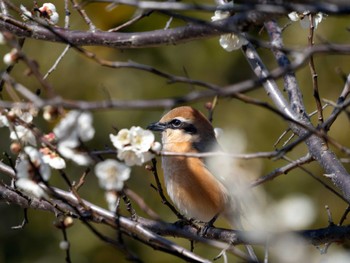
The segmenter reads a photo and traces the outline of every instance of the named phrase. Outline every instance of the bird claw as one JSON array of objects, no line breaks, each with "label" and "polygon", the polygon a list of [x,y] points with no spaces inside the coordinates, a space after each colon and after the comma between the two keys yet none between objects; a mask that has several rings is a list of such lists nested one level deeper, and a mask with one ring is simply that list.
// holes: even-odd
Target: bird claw
[{"label": "bird claw", "polygon": [[219,215],[220,214],[218,214],[214,216],[210,221],[206,222],[205,223],[202,227],[200,227],[198,234],[203,237],[205,237],[209,229],[209,228],[214,227],[214,224],[217,219]]},{"label": "bird claw", "polygon": [[181,218],[183,219],[180,219],[172,224],[176,225],[174,226],[182,227],[188,225],[193,225],[193,219]]}]

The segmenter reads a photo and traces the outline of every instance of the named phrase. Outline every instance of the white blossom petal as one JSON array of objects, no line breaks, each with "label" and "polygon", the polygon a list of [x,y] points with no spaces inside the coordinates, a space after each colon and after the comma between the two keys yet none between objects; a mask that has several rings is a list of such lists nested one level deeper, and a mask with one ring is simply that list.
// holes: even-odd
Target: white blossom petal
[{"label": "white blossom petal", "polygon": [[286,228],[295,230],[300,229],[307,227],[312,223],[315,218],[316,214],[315,212],[314,205],[311,199],[306,196],[302,195],[295,195],[286,198],[277,204],[274,208],[276,216],[278,219],[277,221],[279,222]]},{"label": "white blossom petal", "polygon": [[141,127],[137,127],[133,126],[130,130],[131,138],[131,146],[137,151],[145,152],[149,150],[151,147],[155,139],[155,137],[153,133],[151,131],[142,129]]},{"label": "white blossom petal", "polygon": [[89,155],[85,152],[80,151],[79,149],[70,147],[70,145],[65,143],[65,141],[58,143],[57,149],[58,151],[62,156],[71,160],[77,164],[83,166],[91,165],[92,161]]},{"label": "white blossom petal", "polygon": [[57,24],[59,20],[59,15],[56,11],[56,8],[54,4],[50,3],[44,3],[42,7],[39,8],[40,12],[47,14],[49,18],[48,18],[51,23],[53,24]]},{"label": "white blossom petal", "polygon": [[116,210],[118,197],[117,199],[117,197],[116,193],[112,191],[106,191],[105,194],[105,198],[107,202],[108,206],[108,209],[113,212],[117,211]]},{"label": "white blossom petal", "polygon": [[[248,44],[248,41],[242,36],[238,34],[231,33],[229,34],[225,34],[221,35],[219,42],[220,44],[226,51],[231,52],[231,51],[240,49],[242,46]],[[225,19],[229,17],[231,12],[227,11],[223,11],[217,10],[211,18],[212,21],[215,21]]]},{"label": "white blossom petal", "polygon": [[37,170],[40,174],[43,180],[48,181],[51,175],[51,171],[49,166],[45,163],[44,162],[42,158],[42,154],[35,148],[30,146],[26,146],[24,149],[24,153],[23,153],[19,156],[19,160],[17,164],[16,165],[17,177],[20,178],[29,178],[33,177],[34,173],[33,169],[37,169]]},{"label": "white blossom petal", "polygon": [[131,135],[128,129],[121,129],[118,133],[117,135],[110,134],[110,139],[115,148],[120,149],[124,149],[122,148],[128,145],[131,144]]},{"label": "white blossom petal", "polygon": [[68,113],[53,130],[54,134],[57,136],[58,140],[62,140],[79,141],[79,139],[83,141],[87,141],[93,138],[95,131],[92,125],[92,117],[91,113],[87,112],[82,112],[73,110]]},{"label": "white blossom petal", "polygon": [[0,113],[0,128],[3,127],[8,127],[9,125],[9,123],[7,117],[5,115],[1,115]]},{"label": "white blossom petal", "polygon": [[222,48],[229,52],[240,49],[242,46],[248,44],[248,42],[244,37],[237,34],[230,33],[230,34],[221,35],[219,42]]},{"label": "white blossom petal", "polygon": [[22,11],[21,17],[23,21],[26,21],[30,18],[28,17],[32,17],[32,13],[24,6],[21,3],[20,8],[21,12]]},{"label": "white blossom petal", "polygon": [[120,191],[124,187],[124,183],[128,178],[129,180],[131,170],[129,166],[124,165],[124,164],[112,159],[108,159],[104,161],[99,163],[95,166],[95,173],[99,180],[99,183],[101,187],[107,190],[113,190]]},{"label": "white blossom petal", "polygon": [[3,60],[4,64],[8,66],[10,66],[14,65],[17,61],[18,57],[18,53],[17,49],[12,49],[12,50],[4,55]]},{"label": "white blossom petal", "polygon": [[59,21],[59,14],[57,12],[53,12],[50,17],[50,21],[54,24],[57,24]]},{"label": "white blossom petal", "polygon": [[312,15],[313,23],[315,29],[317,28],[319,23],[321,23],[322,19],[324,18],[324,14],[320,12],[313,15],[313,14],[309,13],[311,12],[307,10],[302,13],[297,13],[299,12],[294,11],[288,14],[289,19],[292,21],[300,21],[300,24],[302,28],[306,29],[310,28],[310,16]]},{"label": "white blossom petal", "polygon": [[148,151],[146,152],[142,152],[140,153],[141,157],[139,158],[141,158],[141,162],[144,163],[145,163],[153,159],[155,156],[154,154]]},{"label": "white blossom petal", "polygon": [[51,167],[58,170],[66,168],[66,165],[65,160],[55,153],[53,152],[49,152],[51,153],[43,154],[43,161],[49,165]]},{"label": "white blossom petal", "polygon": [[142,163],[143,158],[141,152],[137,151],[136,151],[130,147],[127,147],[122,150],[118,151],[118,156],[117,154],[118,159],[119,159],[124,161],[126,165],[131,166],[132,166],[136,165],[141,166],[143,162]]},{"label": "white blossom petal", "polygon": [[37,145],[36,138],[32,131],[21,125],[19,125],[14,127],[14,131],[13,129],[10,133],[10,139],[13,140],[19,140],[23,143],[28,144],[35,146]]},{"label": "white blossom petal", "polygon": [[323,13],[320,12],[318,13],[315,15],[314,14],[313,20],[314,18],[314,23],[315,29],[317,28],[318,24],[322,22],[324,16]]},{"label": "white blossom petal", "polygon": [[160,152],[162,150],[162,146],[160,142],[155,141],[152,145],[151,148],[152,151],[156,152]]},{"label": "white blossom petal", "polygon": [[95,130],[92,125],[93,121],[92,114],[88,112],[83,112],[78,117],[76,126],[78,127],[77,131],[78,133],[79,139],[85,142],[90,140],[94,137],[95,131]]},{"label": "white blossom petal", "polygon": [[46,193],[43,188],[41,188],[38,184],[31,180],[27,178],[19,178],[15,183],[16,187],[22,191],[29,196],[32,197],[39,199],[45,198],[48,199],[48,195]]},{"label": "white blossom petal", "polygon": [[228,18],[230,16],[230,12],[226,11],[224,11],[216,10],[214,14],[215,15],[211,17],[212,22],[213,21],[216,21]]},{"label": "white blossom petal", "polygon": [[299,21],[300,19],[300,18],[299,14],[295,11],[294,11],[290,13],[289,12],[288,16],[290,20],[296,22],[294,21]]},{"label": "white blossom petal", "polygon": [[29,112],[22,112],[22,113],[17,115],[20,119],[27,123],[29,123],[33,121],[33,115]]},{"label": "white blossom petal", "polygon": [[43,159],[43,155],[35,148],[30,146],[26,146],[24,149],[24,151],[28,156],[29,157],[32,164],[36,166],[35,167],[39,168],[40,175],[42,176],[43,180],[48,181],[51,176],[51,171],[49,165],[46,164]]},{"label": "white blossom petal", "polygon": [[28,160],[23,157],[24,158],[20,158],[18,163],[16,165],[16,170],[17,174],[16,174],[18,178],[29,178],[30,176],[29,170],[30,168],[30,164]]}]

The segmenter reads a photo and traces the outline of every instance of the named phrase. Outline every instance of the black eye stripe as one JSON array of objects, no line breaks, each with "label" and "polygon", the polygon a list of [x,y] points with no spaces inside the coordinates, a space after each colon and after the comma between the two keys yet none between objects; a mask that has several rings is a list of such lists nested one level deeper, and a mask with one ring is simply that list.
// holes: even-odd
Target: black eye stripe
[{"label": "black eye stripe", "polygon": [[183,128],[185,131],[186,132],[192,134],[196,134],[197,132],[197,130],[193,124],[187,123],[186,124]]},{"label": "black eye stripe", "polygon": [[170,121],[169,121],[167,125],[168,128],[173,129],[180,129],[185,131],[186,133],[193,134],[197,133],[197,130],[193,124],[179,120],[180,119],[174,119]]}]

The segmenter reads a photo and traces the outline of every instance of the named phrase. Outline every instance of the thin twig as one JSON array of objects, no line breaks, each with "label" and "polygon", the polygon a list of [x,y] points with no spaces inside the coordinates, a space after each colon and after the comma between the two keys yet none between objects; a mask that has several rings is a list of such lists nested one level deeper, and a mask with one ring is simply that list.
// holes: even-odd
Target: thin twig
[{"label": "thin twig", "polygon": [[82,9],[81,5],[80,5],[75,1],[77,0],[71,0],[71,2],[73,6],[81,16],[85,22],[89,27],[90,31],[92,32],[96,31],[96,27],[93,23],[91,19],[89,17],[84,9]]},{"label": "thin twig", "polygon": [[300,158],[282,167],[276,169],[268,174],[257,179],[256,181],[252,182],[251,187],[254,187],[266,182],[272,180],[278,176],[283,174],[287,174],[290,171],[301,166],[302,165],[313,161],[313,160],[312,156],[308,155],[305,156]]},{"label": "thin twig", "polygon": [[67,45],[63,51],[60,55],[56,60],[54,64],[53,65],[44,76],[43,79],[45,79],[56,69],[58,65],[61,61],[63,58],[67,53],[70,47],[70,45]]},{"label": "thin twig", "polygon": [[[309,61],[309,66],[312,77],[313,89],[313,94],[316,104],[318,118],[318,124],[320,127],[323,123],[323,109],[322,104],[320,98],[318,84],[318,74],[317,74],[314,62],[314,57],[315,56],[311,55]],[[308,17],[310,24],[309,32],[308,41],[309,46],[312,47],[314,44],[314,32],[315,28],[314,21],[314,14],[309,14]]]}]

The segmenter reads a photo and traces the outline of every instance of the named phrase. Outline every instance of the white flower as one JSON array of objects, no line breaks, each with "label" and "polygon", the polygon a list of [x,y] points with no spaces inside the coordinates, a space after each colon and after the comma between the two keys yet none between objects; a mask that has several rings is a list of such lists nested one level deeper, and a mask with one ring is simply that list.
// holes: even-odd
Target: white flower
[{"label": "white flower", "polygon": [[113,145],[118,149],[122,149],[126,146],[130,144],[131,144],[131,135],[128,129],[121,129],[118,133],[117,135],[110,134],[110,140],[111,140]]},{"label": "white flower", "polygon": [[10,133],[10,139],[13,140],[20,140],[21,142],[35,146],[36,144],[36,138],[32,131],[25,127],[21,125],[17,125],[19,126],[14,126],[12,131]]},{"label": "white flower", "polygon": [[8,66],[10,66],[14,65],[17,61],[19,56],[18,55],[18,50],[14,48],[10,52],[5,54],[3,58],[3,62]]},{"label": "white flower", "polygon": [[[23,143],[32,145],[36,146],[36,138],[33,132],[29,129],[22,125],[17,125],[17,127],[14,123],[14,125],[9,127],[11,127],[10,139],[13,140],[19,140]],[[14,116],[20,119],[20,120],[29,124],[31,123],[33,119],[33,115],[29,112],[24,112],[19,108],[15,107],[7,114],[10,116]],[[9,126],[8,121],[7,122],[7,126]]]},{"label": "white flower", "polygon": [[315,218],[315,212],[314,205],[310,198],[306,196],[302,195],[291,196],[286,198],[277,204],[274,208],[276,218],[276,222],[280,222],[283,227],[290,229],[299,229],[304,228],[308,226],[312,223]]},{"label": "white flower", "polygon": [[[230,33],[228,34],[221,35],[219,42],[222,47],[223,48],[227,51],[230,52],[234,50],[240,49],[242,46],[248,44],[248,43],[247,39],[243,36],[239,34]],[[229,17],[230,16],[230,12],[217,10],[211,18],[212,21],[215,21],[225,19]]]},{"label": "white flower", "polygon": [[60,122],[54,129],[53,131],[55,135],[58,140],[58,152],[63,156],[74,161],[79,165],[86,166],[84,165],[89,165],[92,161],[88,154],[84,152],[79,149],[80,141],[84,142],[89,140],[93,138],[95,131],[92,125],[92,121],[93,121],[91,113],[86,112],[74,111],[70,111]]},{"label": "white flower", "polygon": [[142,165],[142,153],[138,151],[136,151],[130,146],[118,151],[118,156],[117,154],[118,159],[122,160],[124,161],[126,165],[131,166],[138,165],[138,166]]},{"label": "white flower", "polygon": [[295,22],[300,20],[300,16],[299,16],[298,12],[294,11],[290,13],[289,12],[288,16],[290,20]]},{"label": "white flower", "polygon": [[312,15],[313,23],[314,28],[316,29],[319,23],[321,23],[322,20],[324,16],[324,14],[320,12],[316,14],[312,14],[309,11],[304,11],[303,13],[299,13],[295,11],[292,12],[288,14],[288,16],[291,21],[300,21],[301,26],[305,29],[310,28],[310,20],[309,16],[311,16]]},{"label": "white flower", "polygon": [[48,195],[46,193],[43,188],[42,188],[36,183],[30,179],[26,178],[19,178],[15,183],[16,187],[21,190],[26,194],[29,196],[40,199],[44,198],[48,199]]},{"label": "white flower", "polygon": [[0,128],[3,127],[8,127],[9,125],[9,123],[7,117],[4,115],[0,114]]},{"label": "white flower", "polygon": [[40,11],[43,17],[47,19],[53,24],[57,24],[59,20],[59,15],[56,11],[56,8],[54,4],[50,3],[44,3],[42,7],[39,8]]},{"label": "white flower", "polygon": [[20,10],[22,11],[21,17],[23,21],[25,21],[29,20],[29,17],[32,17],[32,13],[28,10],[27,9],[26,7],[21,4],[20,6]]},{"label": "white flower", "polygon": [[137,165],[141,165],[146,162],[152,159],[155,156],[149,151],[155,147],[154,149],[161,149],[160,143],[154,141],[155,139],[154,135],[151,131],[142,129],[141,127],[136,127],[134,126],[129,129],[131,130],[125,129],[120,130],[117,135],[110,134],[110,138],[113,144],[118,150],[118,158],[123,161],[129,166]]},{"label": "white flower", "polygon": [[152,144],[151,149],[152,151],[156,152],[160,152],[162,148],[162,147],[161,143],[160,143],[156,141]]},{"label": "white flower", "polygon": [[72,147],[70,143],[72,142],[70,141],[64,141],[58,143],[57,148],[58,152],[64,157],[70,159],[77,164],[83,166],[91,165],[92,161],[89,155],[85,152],[81,151],[78,147],[74,146]]},{"label": "white flower", "polygon": [[91,113],[87,112],[82,112],[73,110],[68,113],[53,130],[54,133],[59,140],[63,140],[70,141],[74,144],[78,145],[80,140],[84,142],[89,140],[93,138],[95,131],[92,125],[92,117]]},{"label": "white flower", "polygon": [[106,191],[105,194],[105,198],[107,202],[109,210],[113,212],[115,212],[116,211],[117,203],[118,198],[115,192],[113,191]]},{"label": "white flower", "polygon": [[24,153],[20,154],[20,159],[17,165],[16,164],[17,177],[20,178],[33,178],[35,175],[35,170],[33,170],[33,168],[37,170],[40,174],[43,180],[48,181],[51,175],[51,171],[49,166],[43,161],[42,154],[35,148],[30,146],[26,146],[24,149]]},{"label": "white flower", "polygon": [[214,16],[211,17],[211,20],[214,21],[225,19],[229,17],[230,16],[230,12],[228,11],[223,11],[217,10],[216,12],[215,10]]},{"label": "white flower", "polygon": [[124,165],[124,164],[112,159],[108,159],[104,161],[99,163],[95,166],[95,173],[99,180],[99,183],[101,187],[107,190],[114,190],[118,191],[122,190],[124,186],[124,180],[125,182],[128,178],[129,180],[131,170],[129,166]]},{"label": "white flower", "polygon": [[66,164],[63,158],[62,158],[55,152],[54,152],[47,147],[44,147],[40,149],[40,151],[43,155],[42,157],[44,162],[48,164],[51,168],[58,169],[62,169],[66,168]]},{"label": "white flower", "polygon": [[231,33],[232,34],[229,34],[221,35],[219,42],[222,48],[229,52],[233,51],[234,50],[240,49],[243,45],[247,45],[248,43],[248,41],[243,37],[239,35]]},{"label": "white flower", "polygon": [[133,126],[130,130],[131,138],[131,144],[133,148],[142,152],[148,151],[151,147],[155,139],[155,137],[153,133],[151,131],[142,129],[141,127],[137,127]]}]

